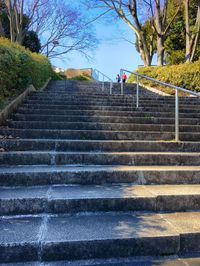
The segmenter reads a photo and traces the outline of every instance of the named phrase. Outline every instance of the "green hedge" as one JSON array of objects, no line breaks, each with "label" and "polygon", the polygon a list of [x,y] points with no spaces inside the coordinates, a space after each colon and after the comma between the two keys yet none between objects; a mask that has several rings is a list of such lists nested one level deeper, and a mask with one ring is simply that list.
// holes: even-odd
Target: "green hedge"
[{"label": "green hedge", "polygon": [[69,80],[83,81],[91,81],[91,77],[90,77],[86,75],[78,75],[80,76],[76,76],[72,78],[69,78]]},{"label": "green hedge", "polygon": [[46,57],[40,54],[32,53],[28,50],[21,46],[10,42],[9,40],[4,38],[0,38],[0,101],[4,100],[5,98],[15,96],[19,94],[24,91],[24,90],[29,84],[33,84],[36,89],[41,87],[49,77],[54,76],[54,73],[50,63]]},{"label": "green hedge", "polygon": [[[143,75],[149,76],[158,80],[178,86],[197,92],[200,92],[200,60],[193,63],[182,64],[170,66],[156,67],[148,67],[140,68],[135,72],[137,72]],[[156,88],[170,94],[174,94],[176,92],[175,91],[169,88],[163,87],[145,79],[140,79],[140,82],[144,84],[144,85],[148,85]],[[135,82],[135,75],[131,75],[129,78],[128,82]]]}]

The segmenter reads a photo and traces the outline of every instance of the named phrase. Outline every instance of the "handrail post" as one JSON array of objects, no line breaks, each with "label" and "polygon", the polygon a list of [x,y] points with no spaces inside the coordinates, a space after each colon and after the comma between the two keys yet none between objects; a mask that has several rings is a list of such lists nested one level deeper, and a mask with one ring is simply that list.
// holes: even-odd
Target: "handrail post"
[{"label": "handrail post", "polygon": [[139,77],[140,76],[136,75],[137,82],[136,91],[136,107],[138,110],[139,106]]},{"label": "handrail post", "polygon": [[123,79],[122,81],[123,70],[121,68],[120,72],[121,84],[121,95],[123,95]]},{"label": "handrail post", "polygon": [[178,142],[179,140],[179,97],[178,93],[179,93],[178,89],[176,89],[175,100],[175,141]]}]

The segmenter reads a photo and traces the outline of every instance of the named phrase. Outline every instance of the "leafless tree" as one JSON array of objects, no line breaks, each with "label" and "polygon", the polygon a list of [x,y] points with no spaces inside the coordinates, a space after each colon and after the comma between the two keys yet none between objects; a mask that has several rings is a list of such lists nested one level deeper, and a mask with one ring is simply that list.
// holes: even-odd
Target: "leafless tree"
[{"label": "leafless tree", "polygon": [[121,18],[131,29],[136,35],[137,36],[138,44],[138,49],[145,66],[147,66],[151,65],[152,58],[153,54],[152,53],[153,49],[150,45],[154,45],[149,43],[146,37],[146,33],[143,30],[142,25],[144,21],[145,13],[141,8],[141,1],[133,0],[88,0],[90,9],[91,8],[98,8],[103,10],[105,9],[110,10],[110,13],[117,15],[117,17]]},{"label": "leafless tree", "polygon": [[193,61],[195,53],[199,39],[200,33],[200,0],[197,1],[197,10],[195,26],[192,32],[190,22],[189,8],[190,0],[182,0],[184,1],[185,11],[185,19],[186,37],[186,48],[185,61],[188,62]]},{"label": "leafless tree", "polygon": [[[97,42],[91,28],[90,21],[86,21],[82,13],[78,11],[70,5],[61,0],[5,0],[8,13],[8,17],[10,22],[10,31],[11,41],[20,43],[21,45],[28,30],[32,30],[36,31],[41,41],[42,47],[42,52],[51,58],[55,57],[74,51],[78,51],[85,54],[96,46]],[[24,17],[28,18],[28,26],[24,27]]]},{"label": "leafless tree", "polygon": [[48,0],[46,4],[45,3],[45,8],[37,9],[33,17],[32,22],[30,27],[40,36],[42,45],[42,52],[51,58],[63,55],[72,51],[78,51],[86,55],[89,50],[93,49],[96,45],[97,41],[92,31],[91,23],[84,18],[83,14],[70,6],[64,3],[60,0]]}]

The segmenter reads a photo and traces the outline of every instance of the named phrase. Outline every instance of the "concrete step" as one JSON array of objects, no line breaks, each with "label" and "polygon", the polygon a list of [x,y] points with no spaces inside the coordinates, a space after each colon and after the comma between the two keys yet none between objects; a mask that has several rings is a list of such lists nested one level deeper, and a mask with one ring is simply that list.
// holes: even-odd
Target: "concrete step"
[{"label": "concrete step", "polygon": [[[155,124],[173,124],[175,120],[175,118],[162,117],[137,117],[115,116],[89,116],[83,115],[79,116],[61,115],[45,115],[39,114],[41,115],[30,114],[26,115],[22,114],[17,114],[13,116],[13,120],[18,121],[47,121],[54,122],[52,121],[61,122],[91,122],[112,123],[128,123]],[[197,119],[193,118],[180,118],[179,123],[180,121],[180,124],[192,125],[196,125],[200,124],[200,118]]]},{"label": "concrete step", "polygon": [[[67,97],[61,98],[62,97],[46,98],[41,99],[43,98],[34,99],[29,97],[25,102],[27,104],[40,104],[61,105],[75,105],[73,104],[82,105],[108,105],[108,104],[112,106],[119,105],[125,105],[136,104],[136,98],[134,97],[130,97],[122,99],[114,98],[91,98],[89,97],[85,98],[79,97],[81,98],[71,98]],[[156,101],[152,99],[146,100],[140,99],[139,103],[141,107],[142,106],[157,106],[174,107],[175,105],[175,100],[165,101],[167,100],[160,101]],[[186,108],[189,107],[198,108],[200,101],[181,101],[180,99],[179,103],[180,107]]]},{"label": "concrete step", "polygon": [[[103,100],[105,101],[88,100],[82,101],[83,100],[75,101],[69,101],[59,100],[46,101],[38,100],[36,101],[27,99],[25,102],[25,104],[30,105],[35,105],[33,104],[40,105],[59,105],[57,106],[61,105],[61,106],[65,105],[69,105],[71,106],[75,105],[82,106],[88,106],[86,105],[93,106],[129,106],[133,104],[132,101],[127,102],[125,101],[119,102],[114,100],[112,101]],[[150,104],[149,106],[151,106]],[[160,106],[159,104],[158,106]]]},{"label": "concrete step", "polygon": [[200,185],[152,185],[116,184],[110,185],[97,185],[84,186],[76,185],[69,185],[33,187],[17,187],[7,188],[9,187],[0,188],[0,215],[16,215],[27,214],[50,213],[62,213],[93,212],[98,212],[102,211],[106,212],[113,211],[150,211],[154,212],[167,211],[187,211],[196,210],[200,211]]},{"label": "concrete step", "polygon": [[159,165],[191,165],[198,166],[200,163],[200,153],[196,152],[69,152],[47,151],[13,151],[9,152],[0,152],[0,165],[51,165],[80,164],[93,165],[97,164],[102,165],[132,165],[136,166]]},{"label": "concrete step", "polygon": [[200,237],[199,233],[200,227],[200,212],[156,214],[150,213],[115,213],[100,213],[76,215],[59,216],[33,217],[34,216],[15,218],[17,217],[3,218],[0,221],[0,226],[2,234],[0,236],[0,261],[3,262],[29,261],[40,260],[44,261],[101,258],[118,257],[154,255],[174,255],[192,252],[199,251],[200,241]]},{"label": "concrete step", "polygon": [[[92,93],[84,91],[80,91],[66,90],[60,90],[57,88],[54,90],[47,90],[39,92],[40,91],[35,92],[31,94],[31,97],[38,98],[46,97],[48,98],[61,97],[78,98],[88,98],[86,97],[93,98],[113,98],[120,99],[134,97],[136,96],[136,90],[132,90],[132,94],[128,94],[120,95],[121,91],[119,89],[119,94],[117,95],[115,94],[111,95],[106,92],[98,91]],[[163,96],[156,94],[143,94],[143,92],[140,96],[140,100],[156,99],[156,101],[175,101],[175,97],[173,96]],[[196,102],[200,101],[199,98],[193,97],[182,96],[178,98],[181,101],[192,102],[190,101]],[[144,91],[145,90],[141,91],[144,92]]]},{"label": "concrete step", "polygon": [[[136,100],[128,101],[120,101],[120,102],[115,100],[111,101],[104,100],[104,101],[93,100],[81,101],[83,100],[75,101],[53,100],[49,101],[41,100],[37,100],[37,101],[27,99],[24,104],[27,105],[35,105],[40,106],[44,105],[55,106],[71,106],[72,110],[74,105],[79,107],[86,106],[109,106],[128,107],[132,106],[135,107],[136,105]],[[160,108],[164,107],[166,109],[170,109],[175,108],[175,103],[158,103],[154,101],[151,102],[149,101],[145,102],[140,102],[139,105],[140,108]],[[189,103],[185,104],[179,103],[180,109],[193,109],[199,110],[199,103],[193,104],[195,103]]]},{"label": "concrete step", "polygon": [[[174,140],[174,132],[147,131],[124,131],[88,130],[75,130],[41,129],[16,129],[18,128],[13,129],[6,127],[8,128],[0,128],[0,139],[7,138],[22,138],[33,139],[37,138],[42,139],[63,139],[96,140],[159,140],[157,141],[163,140],[167,140],[171,141]],[[180,132],[180,139],[184,141],[200,141],[200,133],[196,132]]]},{"label": "concrete step", "polygon": [[[130,104],[130,105],[119,106],[119,105],[114,106],[106,105],[108,106],[98,105],[80,105],[80,106],[75,104],[73,105],[59,105],[41,104],[22,104],[23,108],[34,109],[51,109],[58,110],[56,109],[65,110],[82,110],[80,109],[87,110],[99,110],[104,111],[102,110],[109,111],[135,111],[137,110],[135,106]],[[145,106],[147,107],[143,106],[138,109],[138,110],[146,112],[167,112],[171,111],[172,108],[171,107],[159,106],[149,106],[151,107]],[[187,106],[186,108],[180,107],[180,112],[190,113],[197,109],[195,108],[197,107],[191,108],[190,108]]]},{"label": "concrete step", "polygon": [[[159,112],[161,113],[155,112],[151,112],[131,111],[110,111],[80,110],[62,110],[56,109],[58,110],[40,109],[41,110],[35,109],[27,109],[22,107],[18,109],[16,114],[24,114],[29,115],[27,114],[32,114],[37,115],[35,114],[47,115],[51,114],[52,115],[67,115],[72,116],[70,115],[79,116],[83,115],[90,116],[109,116],[138,117],[147,117],[145,118],[152,117],[168,117],[173,118],[175,117],[175,113],[171,111],[172,112]],[[179,113],[179,117],[182,118],[200,118],[200,114],[194,111],[191,113]]]},{"label": "concrete step", "polygon": [[[91,101],[122,101],[120,102],[127,101],[131,101],[136,99],[136,95],[135,94],[131,95],[123,95],[125,96],[117,95],[103,95],[75,94],[61,94],[57,93],[57,94],[49,92],[47,93],[33,94],[28,97],[28,99],[35,101],[39,100],[50,101],[50,102],[56,100],[77,101],[81,100],[86,101],[90,100]],[[139,98],[140,102],[149,103],[147,102],[154,103],[156,98],[156,102],[161,104],[168,103],[175,103],[175,98],[174,96],[168,97],[153,97],[146,97],[142,96]],[[200,103],[200,99],[193,97],[179,97],[179,103],[183,104],[190,104],[192,103],[196,105],[196,104]]]},{"label": "concrete step", "polygon": [[23,166],[1,167],[0,170],[0,186],[25,186],[67,184],[78,184],[87,185],[91,184],[95,185],[115,183],[125,183],[144,184],[149,185],[154,184],[158,185],[163,184],[200,184],[200,166],[158,166],[160,165],[152,166],[135,166],[113,165],[74,165],[58,165],[54,166],[30,165]]},{"label": "concrete step", "polygon": [[72,140],[63,140],[41,139],[0,139],[0,149],[4,149],[6,151],[25,151],[29,150],[50,151],[108,151],[127,151],[141,151],[145,152],[151,151],[155,152],[158,151],[162,152],[166,151],[171,152],[200,152],[200,142],[184,142],[162,141],[148,141],[112,140]]},{"label": "concrete step", "polygon": [[80,105],[82,106],[74,105],[58,105],[40,104],[23,104],[22,106],[23,108],[34,109],[51,109],[58,110],[56,109],[65,110],[100,110],[123,111],[132,111],[133,109],[130,104],[128,107],[127,105],[123,106],[112,106],[108,105],[106,106],[96,105],[91,106],[93,105],[87,106],[89,105]]},{"label": "concrete step", "polygon": [[[152,123],[151,125],[150,121],[148,124],[138,123],[133,124],[131,123],[123,123],[123,120],[119,123],[87,122],[65,122],[59,121],[61,122],[51,121],[16,121],[11,120],[7,121],[7,123],[10,128],[23,129],[54,129],[67,130],[94,130],[101,131],[99,130],[114,131],[148,131],[173,132],[175,131],[175,127],[174,123],[172,124],[160,124]],[[200,125],[193,124],[191,125],[180,125],[179,129],[181,133],[182,132],[199,132],[200,130]]]},{"label": "concrete step", "polygon": [[45,261],[39,262],[41,261],[29,262],[24,263],[22,262],[14,263],[10,263],[0,264],[0,266],[164,266],[162,265],[171,266],[199,266],[200,264],[200,257],[199,255],[195,253],[196,254],[189,254],[181,256],[182,255],[162,256],[140,256],[120,258],[95,259],[83,260],[53,261],[43,262]]}]

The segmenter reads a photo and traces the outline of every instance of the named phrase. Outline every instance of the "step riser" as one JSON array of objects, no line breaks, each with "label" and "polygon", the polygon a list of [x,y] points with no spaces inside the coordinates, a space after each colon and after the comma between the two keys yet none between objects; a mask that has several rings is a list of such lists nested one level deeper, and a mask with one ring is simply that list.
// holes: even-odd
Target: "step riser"
[{"label": "step riser", "polygon": [[[87,110],[93,110],[120,111],[136,111],[136,107],[134,105],[114,106],[105,106],[99,105],[94,106],[90,105],[79,105],[81,106],[75,105],[44,105],[46,104],[40,105],[36,105],[32,104],[32,105],[23,104],[24,109],[25,108],[32,109],[50,109],[73,110],[82,110],[80,109]],[[145,112],[167,112],[171,111],[171,107],[159,107],[161,106],[155,107],[145,107],[143,106],[138,109]],[[196,107],[194,108],[190,108],[186,107],[188,108],[180,108],[179,111],[183,113],[183,112],[188,113],[194,112],[194,109],[196,109]]]},{"label": "step riser", "polygon": [[2,186],[6,186],[10,187],[15,186],[53,185],[64,184],[70,184],[93,185],[99,185],[107,183],[130,183],[151,185],[153,184],[157,185],[166,184],[200,184],[200,171],[159,171],[118,171],[85,171],[71,172],[67,171],[59,171],[39,172],[9,173],[1,173],[0,184]]},{"label": "step riser", "polygon": [[[40,110],[19,108],[16,113],[19,115],[25,114],[26,115],[30,114],[35,115],[39,114],[42,115],[49,115],[51,112],[51,115],[58,115],[73,116],[71,115],[78,116],[84,115],[87,116],[116,116],[135,117],[146,117],[144,118],[153,117],[166,117],[175,118],[175,113],[171,112],[172,113],[167,112],[163,112],[159,113],[155,112],[125,112],[127,111],[122,112],[118,111],[114,112],[110,111],[94,111],[80,110],[82,111],[74,110],[67,111],[63,110],[50,110],[42,109]],[[194,113],[180,113],[179,116],[181,118],[200,118],[200,114]]]},{"label": "step riser", "polygon": [[28,244],[21,243],[21,245],[13,244],[15,245],[6,245],[0,244],[0,261],[1,263],[18,262],[26,262],[39,260],[38,252],[39,248],[37,244],[35,243],[26,243]]},{"label": "step riser", "polygon": [[[174,118],[154,118],[148,117],[150,118],[142,117],[91,117],[86,117],[82,116],[78,117],[71,116],[56,116],[48,115],[50,116],[34,115],[16,115],[12,118],[16,121],[45,121],[54,122],[52,121],[59,122],[87,122],[114,123],[122,123],[120,122],[127,123],[137,123],[152,124],[150,123],[157,124],[173,124],[175,120]],[[196,125],[200,123],[200,119],[195,119],[189,118],[191,119],[180,119],[180,124]]]},{"label": "step riser", "polygon": [[[85,139],[92,140],[136,140],[134,139],[141,140],[174,140],[174,133],[166,132],[134,132],[132,131],[128,132],[124,132],[94,131],[76,131],[70,130],[66,131],[56,130],[31,130],[25,129],[17,130],[11,129],[9,130],[0,130],[0,135],[25,138],[29,139],[33,138],[42,139],[73,139],[82,140],[80,139],[87,140]],[[192,135],[192,133],[188,133],[187,135],[184,135],[184,140],[200,140],[200,134],[196,136]]]},{"label": "step riser", "polygon": [[[38,105],[42,104],[47,105],[77,105],[81,106],[82,105],[105,105],[116,106],[136,105],[136,100],[134,99],[129,99],[119,100],[115,99],[109,100],[102,100],[98,99],[94,100],[94,99],[89,100],[77,99],[79,100],[67,99],[56,99],[46,100],[48,99],[42,100],[41,99],[35,100],[29,99],[25,101],[25,104],[29,104],[31,105],[35,104]],[[171,108],[175,108],[175,102],[164,102],[166,101],[154,103],[156,102],[154,101],[142,101],[142,100],[138,103],[143,107],[159,107],[163,106]],[[199,109],[199,102],[180,102],[179,104],[181,108],[194,108]]]},{"label": "step riser", "polygon": [[32,109],[47,109],[52,110],[50,109],[56,110],[54,109],[67,110],[79,110],[83,109],[88,110],[99,110],[121,111],[131,111],[134,109],[130,106],[126,106],[122,107],[116,106],[96,106],[80,105],[82,106],[75,105],[71,106],[71,105],[36,105],[31,105],[23,104],[23,107],[27,108],[31,110]]},{"label": "step riser", "polygon": [[168,255],[177,254],[179,247],[179,236],[172,236],[170,237],[148,238],[136,239],[104,240],[92,242],[88,241],[62,242],[64,243],[54,242],[47,243],[42,243],[42,249],[40,253],[40,243],[25,244],[27,243],[21,243],[21,245],[9,246],[7,247],[0,245],[0,252],[1,250],[0,261],[3,262],[31,261],[41,260],[39,255],[41,252],[42,260],[46,261],[63,260],[78,260],[83,259],[102,258],[106,258],[115,257],[117,252],[118,257],[122,257],[152,255]]},{"label": "step riser", "polygon": [[176,195],[172,196],[166,196],[135,198],[111,198],[75,199],[60,199],[36,198],[24,198],[12,199],[8,200],[4,199],[0,200],[0,215],[16,215],[48,213],[57,214],[63,213],[64,214],[70,213],[87,212],[98,212],[105,211],[103,212],[116,211],[150,211],[155,212],[166,211],[170,212],[175,211],[183,211],[200,210],[200,195]]},{"label": "step riser", "polygon": [[[10,121],[8,124],[10,127],[18,129],[37,129],[68,130],[94,130],[123,131],[145,131],[149,132],[152,131],[169,132],[173,132],[175,131],[175,127],[174,125],[164,124],[142,124],[120,123],[108,123],[76,122],[48,122],[42,121],[44,122],[32,121]],[[185,125],[179,127],[180,132],[199,132],[200,130],[200,126],[192,125]]]},{"label": "step riser", "polygon": [[[28,100],[35,101],[47,101],[49,102],[57,100],[72,101],[95,101],[93,102],[100,101],[115,101],[124,102],[128,101],[132,102],[133,98],[134,100],[136,99],[136,95],[135,94],[131,95],[123,95],[125,96],[117,95],[119,96],[113,95],[104,95],[100,96],[100,95],[96,96],[90,95],[82,95],[76,94],[78,95],[60,94],[55,94],[47,93],[45,94],[33,95],[28,97]],[[200,103],[200,99],[194,98],[187,99],[181,97],[179,99],[179,103],[184,104],[192,104],[196,105]],[[173,97],[167,97],[163,98],[156,98],[156,103],[165,104],[174,104],[175,102],[175,98]],[[155,99],[150,98],[146,98],[143,96],[139,98],[140,102],[147,103],[155,103]]]},{"label": "step riser", "polygon": [[[116,107],[114,106],[123,107],[128,107],[132,106],[135,107],[136,103],[136,101],[109,101],[66,101],[62,100],[58,101],[54,100],[50,101],[39,101],[26,100],[25,105],[39,105],[58,106],[72,106],[72,109],[74,105],[77,106],[111,106]],[[170,109],[175,108],[175,104],[173,103],[160,103],[150,102],[144,103],[146,102],[141,102],[140,101],[139,106],[145,108],[160,108],[162,107]],[[199,103],[195,104],[193,103],[189,104],[179,103],[180,109],[195,109],[199,110]]]},{"label": "step riser", "polygon": [[[102,92],[102,84],[93,82],[59,81],[50,83],[47,90],[33,93],[27,98],[15,114],[8,121],[7,127],[0,128],[0,259],[0,264],[6,262],[24,262],[24,265],[31,261],[46,265],[45,261],[92,259],[118,257],[147,256],[178,256],[186,253],[199,252],[200,248],[199,216],[200,212],[200,196],[199,191],[200,177],[200,99],[180,97],[180,139],[199,142],[175,142],[175,98],[159,96],[140,87],[140,107],[136,110],[136,85],[124,85],[125,96],[120,95],[120,84],[115,84],[112,97],[109,93],[109,82],[105,83],[105,90]],[[183,186],[183,184],[193,184],[194,186]],[[159,140],[152,143],[148,140]],[[123,140],[118,143],[113,140]],[[114,263],[110,260],[109,265]]]},{"label": "step riser", "polygon": [[[95,101],[77,101],[79,102],[71,101],[66,102],[64,101],[56,101],[50,102],[46,101],[40,101],[34,102],[36,101],[30,101],[28,100],[23,104],[28,105],[46,105],[53,106],[51,105],[64,106],[84,106],[114,106],[125,107],[132,106],[132,102],[127,102],[129,103],[123,102],[117,102],[115,101],[111,102],[107,101],[101,102]],[[153,105],[152,103],[152,106],[161,106],[159,105]],[[149,106],[151,106],[150,104]]]},{"label": "step riser", "polygon": [[47,153],[49,152],[43,153],[38,152],[36,153],[12,153],[0,153],[0,165],[61,165],[70,164],[103,165],[133,165],[138,166],[145,165],[143,166],[152,165],[194,165],[198,166],[200,163],[200,156],[196,155],[185,155],[184,153],[180,155],[176,155],[172,154],[169,156],[168,154],[164,155],[156,154],[147,155],[143,154],[139,155],[116,155],[100,153],[90,154],[67,154]]},{"label": "step riser", "polygon": [[200,143],[177,143],[169,142],[165,143],[153,142],[154,143],[148,142],[122,142],[118,143],[112,142],[107,142],[75,141],[72,140],[68,141],[55,141],[43,140],[45,141],[37,140],[33,141],[33,140],[27,141],[29,140],[0,140],[0,148],[2,148],[6,151],[29,151],[27,150],[44,151],[87,151],[125,151],[129,152],[140,151],[154,151],[152,152],[160,151],[165,152],[169,151],[180,152],[200,152]]}]

